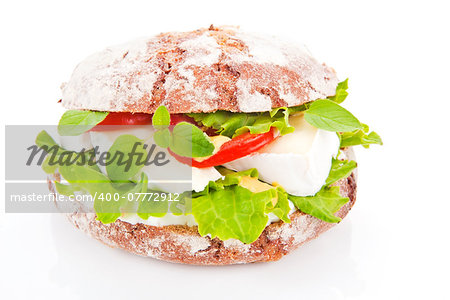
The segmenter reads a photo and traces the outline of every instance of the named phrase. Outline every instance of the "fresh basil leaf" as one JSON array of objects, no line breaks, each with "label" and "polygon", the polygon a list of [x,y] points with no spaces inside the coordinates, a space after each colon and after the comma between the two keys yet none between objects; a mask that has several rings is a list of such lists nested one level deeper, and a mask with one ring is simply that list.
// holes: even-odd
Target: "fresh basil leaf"
[{"label": "fresh basil leaf", "polygon": [[[150,216],[155,217],[162,217],[166,215],[169,209],[169,202],[167,201],[161,201],[159,200],[155,197],[150,198],[150,196],[148,195],[143,195],[141,200],[139,204],[139,207],[137,213],[140,218],[147,220]],[[170,194],[166,194],[168,198]],[[159,192],[157,193],[161,193],[163,192]]]},{"label": "fresh basil leaf", "polygon": [[48,158],[53,156],[57,157],[63,154],[67,153],[68,151],[59,146],[49,134],[44,130],[40,132],[36,138],[35,143],[39,148],[41,148],[48,154],[46,158],[47,164],[51,158]]},{"label": "fresh basil leaf", "polygon": [[141,172],[139,181],[135,182],[134,181],[130,181],[126,183],[116,183],[112,182],[112,185],[124,199],[128,200],[121,206],[120,211],[125,214],[130,213],[136,213],[139,205],[139,200],[142,199],[143,195],[139,196],[139,193],[146,193],[148,189],[148,177],[145,172]]},{"label": "fresh basil leaf", "polygon": [[[58,168],[60,164],[88,164],[89,157],[92,155],[95,155],[93,149],[85,152],[77,152],[66,150],[58,145],[49,134],[45,131],[41,131],[38,135],[35,142],[37,146],[43,149],[47,154],[42,164],[41,168],[48,174],[53,174]],[[98,169],[98,165],[93,164],[88,166],[92,167],[90,168]]]},{"label": "fresh basil leaf", "polygon": [[327,98],[337,103],[341,103],[345,100],[348,95],[347,88],[348,90],[348,77],[346,80],[339,83],[338,84],[337,86],[335,95]]},{"label": "fresh basil leaf", "polygon": [[339,191],[339,187],[335,186],[329,187],[324,186],[316,195],[312,196],[303,197],[290,195],[288,197],[300,211],[313,216],[319,219],[329,223],[336,223],[341,221],[341,218],[334,215],[344,205],[349,201],[349,199],[341,196]]},{"label": "fresh basil leaf", "polygon": [[168,128],[164,128],[155,132],[153,138],[155,143],[159,146],[163,148],[165,148],[169,147],[171,138],[171,136],[170,132]]},{"label": "fresh basil leaf", "polygon": [[341,179],[346,178],[350,175],[357,166],[357,163],[354,161],[341,160],[333,158],[332,160],[332,164],[330,172],[328,177],[326,180],[325,185],[329,185]]},{"label": "fresh basil leaf", "polygon": [[108,152],[110,156],[106,161],[106,170],[109,177],[115,181],[127,181],[138,173],[144,165],[147,153],[143,146],[143,141],[132,135],[126,134],[118,137],[114,142]]},{"label": "fresh basil leaf", "polygon": [[149,193],[153,192],[157,193],[157,191],[148,190],[148,179],[147,175],[143,172],[142,174],[141,181],[142,182],[139,191],[140,195],[135,197],[139,202],[138,207],[136,212],[139,217],[146,220],[151,216],[158,217],[162,217],[167,214],[169,202],[167,201],[155,201],[158,200]]},{"label": "fresh basil leaf", "polygon": [[370,147],[367,145],[371,144],[374,144],[383,145],[382,139],[381,138],[376,132],[372,131],[365,137],[364,142],[366,144],[366,148]]},{"label": "fresh basil leaf", "polygon": [[181,193],[178,198],[178,201],[172,201],[170,204],[170,212],[174,215],[185,215],[189,214],[192,210],[192,193],[191,191],[188,191]]},{"label": "fresh basil leaf", "polygon": [[59,122],[58,127],[58,133],[63,136],[76,136],[81,134],[89,130],[105,119],[109,112],[88,111],[80,110],[69,110],[64,113]]},{"label": "fresh basil leaf", "polygon": [[355,117],[348,111],[342,107],[338,104],[330,100],[326,99],[321,99],[315,101],[310,104],[308,109],[305,112],[305,120],[312,125],[318,128],[329,131],[336,132],[343,132],[350,131],[358,129],[362,129],[363,127],[356,117]]},{"label": "fresh basil leaf", "polygon": [[47,155],[41,166],[42,169],[45,173],[50,174],[54,174],[55,172],[58,168],[58,164],[54,163],[55,164],[51,164],[49,163],[52,157],[51,155]]},{"label": "fresh basil leaf", "polygon": [[44,130],[42,130],[37,136],[35,142],[35,143],[38,147],[43,148],[44,146],[49,148],[54,147],[58,147],[59,149],[59,146],[49,134]]},{"label": "fresh basil leaf", "polygon": [[[73,185],[78,186],[89,193],[94,199],[94,208],[98,220],[105,224],[114,222],[121,214],[120,207],[127,201],[126,197],[122,197],[123,193],[121,193],[112,186],[110,179],[103,174],[94,170],[88,166],[84,165],[82,166],[73,164],[69,165],[60,166],[59,170],[64,179]],[[119,197],[115,198],[117,194]]]},{"label": "fresh basil leaf", "polygon": [[341,140],[340,145],[341,148],[352,146],[361,145],[366,148],[369,148],[370,144],[374,144],[383,145],[382,139],[380,137],[377,133],[373,131],[369,133],[369,127],[363,123],[363,129],[359,129],[354,131],[349,132],[345,132],[339,133],[340,139]]},{"label": "fresh basil leaf", "polygon": [[74,195],[74,193],[81,190],[81,188],[80,188],[75,185],[69,184],[69,185],[58,183],[60,182],[54,182],[55,186],[57,192],[62,195],[69,196]]},{"label": "fresh basil leaf", "polygon": [[152,118],[152,125],[156,128],[154,129],[159,130],[165,128],[170,125],[170,114],[165,106],[159,106],[155,112]]},{"label": "fresh basil leaf", "polygon": [[[157,191],[148,190],[147,186],[148,184],[148,178],[146,178],[146,182],[143,186],[145,186],[145,190],[143,189],[139,193],[147,193],[139,195],[139,203],[137,211],[137,215],[143,219],[147,220],[150,216],[157,217],[161,217],[165,216],[168,212],[169,208],[169,201],[160,201],[159,197],[154,196],[163,192]],[[165,193],[168,197],[169,197],[169,193]]]},{"label": "fresh basil leaf", "polygon": [[181,122],[175,125],[171,133],[167,127],[170,123],[170,115],[168,111],[164,106],[160,106],[155,112],[152,120],[153,124],[157,130],[154,135],[154,140],[157,145],[163,148],[171,147],[169,149],[180,156],[191,157],[203,157],[211,155],[214,150],[214,146],[207,135],[200,129],[192,124],[185,122]]},{"label": "fresh basil leaf", "polygon": [[159,106],[155,112],[152,119],[152,124],[156,130],[153,137],[154,140],[157,145],[163,148],[167,148],[170,146],[171,134],[168,128],[171,119],[170,114],[165,106]]},{"label": "fresh basil leaf", "polygon": [[208,156],[212,154],[214,150],[214,145],[206,134],[201,130],[197,127],[192,124],[185,122],[180,122],[173,128],[172,137],[170,143],[170,149],[175,153],[181,156],[190,157],[203,157]]}]

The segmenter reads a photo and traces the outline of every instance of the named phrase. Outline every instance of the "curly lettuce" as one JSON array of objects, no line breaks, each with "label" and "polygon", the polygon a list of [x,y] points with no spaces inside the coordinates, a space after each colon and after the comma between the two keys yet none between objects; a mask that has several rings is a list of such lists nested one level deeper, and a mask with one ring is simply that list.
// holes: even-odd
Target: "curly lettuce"
[{"label": "curly lettuce", "polygon": [[231,138],[247,132],[254,134],[264,133],[269,131],[273,127],[277,128],[281,135],[293,132],[294,128],[289,123],[288,119],[293,110],[285,107],[277,108],[269,112],[253,113],[236,113],[225,111],[219,111],[212,113],[197,113],[187,114],[197,122],[206,127],[215,129],[218,134],[230,137]]},{"label": "curly lettuce", "polygon": [[241,172],[229,172],[224,179],[214,182],[210,182],[203,192],[192,194],[192,213],[198,225],[199,233],[203,236],[209,234],[212,238],[217,237],[222,240],[226,240],[232,238],[237,239],[245,243],[252,243],[258,238],[266,226],[268,219],[268,213],[272,212],[280,217],[286,222],[290,222],[288,217],[289,207],[288,201],[285,192],[279,187],[273,187],[266,184],[268,188],[257,192],[253,192],[248,188],[241,186],[242,179],[250,178],[257,182],[258,174],[255,168]]}]

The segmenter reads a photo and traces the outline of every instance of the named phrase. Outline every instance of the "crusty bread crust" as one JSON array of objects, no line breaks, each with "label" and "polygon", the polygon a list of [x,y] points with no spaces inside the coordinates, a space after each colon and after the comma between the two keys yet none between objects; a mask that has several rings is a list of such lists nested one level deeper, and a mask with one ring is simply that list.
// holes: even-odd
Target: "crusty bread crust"
[{"label": "crusty bread crust", "polygon": [[62,86],[62,104],[69,109],[78,109],[153,113],[159,105],[165,105],[171,113],[211,112],[218,110],[226,110],[236,112],[251,112],[266,111],[276,107],[300,105],[316,99],[334,95],[338,79],[332,69],[319,63],[313,58],[305,47],[297,47],[272,37],[245,33],[234,27],[212,27],[208,29],[202,29],[190,32],[163,33],[151,38],[147,38],[106,49],[87,58],[76,67],[69,81]]}]

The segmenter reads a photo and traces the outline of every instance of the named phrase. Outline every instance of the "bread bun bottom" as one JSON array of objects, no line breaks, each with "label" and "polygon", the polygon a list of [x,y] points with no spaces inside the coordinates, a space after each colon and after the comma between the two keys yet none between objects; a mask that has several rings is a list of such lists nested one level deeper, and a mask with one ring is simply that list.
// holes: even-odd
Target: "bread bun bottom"
[{"label": "bread bun bottom", "polygon": [[[217,238],[204,237],[200,236],[196,226],[191,227],[184,225],[154,226],[142,224],[133,224],[120,220],[110,224],[104,224],[97,220],[95,213],[74,212],[67,215],[68,219],[78,228],[94,238],[111,247],[120,248],[139,255],[171,262],[200,265],[222,265],[272,261],[277,260],[303,244],[317,237],[336,224],[322,221],[312,216],[296,211],[290,215],[291,223],[285,223],[281,221],[270,224],[256,241],[250,244],[245,244],[237,240],[222,241]],[[354,171],[348,178],[338,181],[335,185],[340,186],[341,195],[351,200],[335,214],[343,219],[348,214],[356,199],[356,175]],[[50,190],[55,191],[53,181],[49,181]]]}]

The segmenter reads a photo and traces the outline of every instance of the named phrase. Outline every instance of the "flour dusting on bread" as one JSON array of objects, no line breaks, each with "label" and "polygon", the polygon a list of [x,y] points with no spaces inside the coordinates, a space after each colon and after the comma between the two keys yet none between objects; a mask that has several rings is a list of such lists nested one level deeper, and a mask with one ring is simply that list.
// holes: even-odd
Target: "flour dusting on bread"
[{"label": "flour dusting on bread", "polygon": [[171,113],[206,112],[225,110],[240,112],[266,111],[276,107],[298,105],[334,94],[338,80],[333,70],[319,63],[313,58],[305,47],[292,45],[273,37],[243,32],[234,27],[211,27],[190,32],[178,33],[163,33],[155,37],[145,38],[124,44],[108,48],[87,58],[76,67],[69,81],[62,86],[62,104],[69,109],[80,109],[106,111],[121,111],[153,113],[159,105],[165,105]]}]

